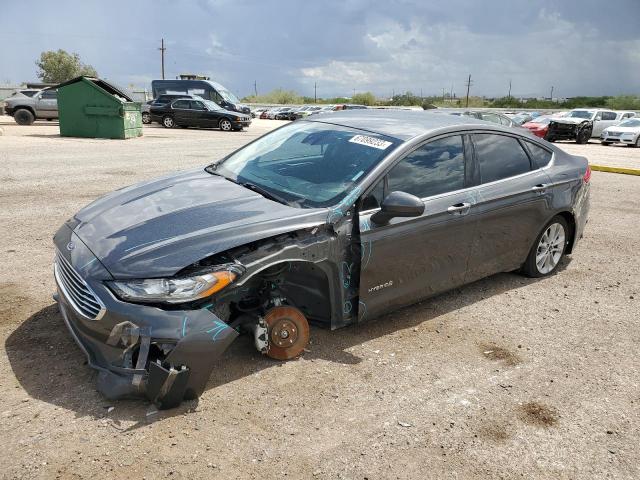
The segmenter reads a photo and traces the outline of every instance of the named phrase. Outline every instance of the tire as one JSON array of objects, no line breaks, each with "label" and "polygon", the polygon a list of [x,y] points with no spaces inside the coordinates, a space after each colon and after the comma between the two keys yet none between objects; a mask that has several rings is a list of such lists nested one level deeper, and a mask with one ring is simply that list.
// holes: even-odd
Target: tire
[{"label": "tire", "polygon": [[223,131],[227,131],[227,132],[232,130],[232,125],[231,121],[225,118],[224,118],[219,121],[219,129]]},{"label": "tire", "polygon": [[30,125],[34,123],[35,119],[34,115],[27,109],[22,108],[13,113],[14,119],[18,125]]},{"label": "tire", "polygon": [[149,113],[147,112],[143,112],[142,115],[142,123],[145,124],[150,124],[151,122],[151,118]]},{"label": "tire", "polygon": [[566,251],[567,243],[571,233],[568,225],[565,219],[561,216],[557,215],[551,219],[537,237],[525,262],[522,267],[522,273],[530,277],[543,277],[548,276],[554,273]]},{"label": "tire", "polygon": [[592,132],[591,128],[584,127],[586,128],[581,128],[578,132],[576,138],[576,143],[579,144],[584,144],[588,143],[591,137]]},{"label": "tire", "polygon": [[166,128],[174,128],[176,125],[174,119],[170,116],[166,115],[168,116],[163,117],[162,120],[162,125]]}]

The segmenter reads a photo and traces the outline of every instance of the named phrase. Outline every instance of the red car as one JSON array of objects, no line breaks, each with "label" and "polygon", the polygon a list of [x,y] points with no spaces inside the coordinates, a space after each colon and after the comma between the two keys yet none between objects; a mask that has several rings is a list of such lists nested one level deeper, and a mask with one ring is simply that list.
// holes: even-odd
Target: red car
[{"label": "red car", "polygon": [[548,127],[551,120],[550,117],[539,116],[528,122],[522,124],[522,127],[529,129],[533,134],[541,138],[545,138],[548,131]]}]

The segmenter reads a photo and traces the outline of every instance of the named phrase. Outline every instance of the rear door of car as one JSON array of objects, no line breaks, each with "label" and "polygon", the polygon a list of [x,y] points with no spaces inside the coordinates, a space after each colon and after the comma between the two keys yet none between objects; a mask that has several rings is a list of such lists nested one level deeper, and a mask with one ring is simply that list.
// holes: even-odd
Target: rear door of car
[{"label": "rear door of car", "polygon": [[479,132],[471,135],[475,164],[479,171],[480,185],[477,190],[476,202],[472,214],[477,224],[476,232],[470,255],[466,283],[496,273],[516,269],[524,262],[535,239],[550,214],[551,181],[544,168],[540,168],[525,145],[525,141],[514,135],[496,132]]},{"label": "rear door of car", "polygon": [[192,116],[192,112],[190,106],[190,100],[186,99],[180,99],[174,101],[171,105],[175,122],[179,125],[188,126],[195,125]]},{"label": "rear door of car", "polygon": [[[469,144],[464,135],[454,134],[427,141],[399,160],[362,200],[359,217],[361,254],[359,320],[368,319],[459,285],[464,281],[475,226],[469,214],[474,209],[473,179],[468,163]],[[412,194],[423,200],[426,208],[421,216],[410,218],[394,218],[386,225],[377,225],[371,221],[372,215],[378,211],[382,199],[392,191],[401,191]],[[352,266],[342,265],[350,273]]]}]

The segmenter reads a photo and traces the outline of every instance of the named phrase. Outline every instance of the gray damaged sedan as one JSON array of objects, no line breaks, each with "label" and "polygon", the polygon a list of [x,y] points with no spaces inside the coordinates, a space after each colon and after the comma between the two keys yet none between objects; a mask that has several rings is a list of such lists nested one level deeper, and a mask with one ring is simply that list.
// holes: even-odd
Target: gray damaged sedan
[{"label": "gray damaged sedan", "polygon": [[517,270],[536,278],[556,271],[563,255],[571,253],[587,222],[590,170],[586,159],[568,154],[524,131],[511,129],[468,118],[418,112],[361,110],[332,113],[291,123],[260,138],[211,165],[124,188],[98,199],[68,220],[55,235],[57,300],[68,329],[98,374],[98,388],[109,399],[143,395],[165,409],[199,396],[217,367],[216,359],[241,334],[251,335],[259,352],[283,361],[301,355],[309,339],[309,323],[333,329],[370,319],[493,273]]}]

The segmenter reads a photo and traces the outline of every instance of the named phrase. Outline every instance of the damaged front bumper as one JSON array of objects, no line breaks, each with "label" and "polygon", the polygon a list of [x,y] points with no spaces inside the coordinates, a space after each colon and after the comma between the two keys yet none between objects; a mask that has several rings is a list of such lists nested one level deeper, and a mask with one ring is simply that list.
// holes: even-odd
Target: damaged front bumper
[{"label": "damaged front bumper", "polygon": [[105,286],[104,281],[110,276],[76,235],[71,233],[63,246],[72,248],[60,249],[60,242],[56,241],[58,248],[54,272],[57,288],[56,299],[65,322],[73,338],[87,357],[89,365],[98,371],[98,389],[106,398],[115,399],[139,396],[145,396],[161,408],[175,407],[184,399],[197,398],[204,390],[218,358],[238,336],[238,332],[207,309],[187,310],[165,310],[154,306],[134,304],[121,301]]}]

